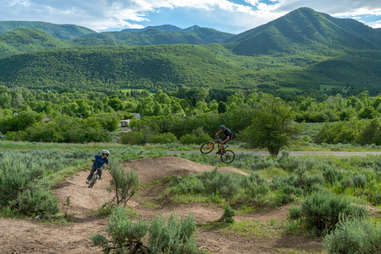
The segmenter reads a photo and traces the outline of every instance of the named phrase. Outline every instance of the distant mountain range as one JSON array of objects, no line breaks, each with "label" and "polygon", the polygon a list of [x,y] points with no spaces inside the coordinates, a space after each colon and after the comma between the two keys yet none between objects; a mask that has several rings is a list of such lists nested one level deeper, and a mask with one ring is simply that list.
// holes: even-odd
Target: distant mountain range
[{"label": "distant mountain range", "polygon": [[89,29],[73,25],[57,25],[40,22],[0,22],[0,84],[11,86],[43,87],[52,86],[86,87],[100,85],[106,83],[114,87],[141,87],[153,89],[160,87],[199,86],[221,88],[256,88],[289,91],[299,91],[305,89],[341,89],[347,87],[365,88],[374,91],[381,91],[381,29],[373,29],[355,20],[335,18],[308,8],[300,8],[274,21],[237,35],[221,32],[213,29],[194,26],[184,29],[171,25],[153,26],[140,29],[128,29],[118,32],[97,33]]}]

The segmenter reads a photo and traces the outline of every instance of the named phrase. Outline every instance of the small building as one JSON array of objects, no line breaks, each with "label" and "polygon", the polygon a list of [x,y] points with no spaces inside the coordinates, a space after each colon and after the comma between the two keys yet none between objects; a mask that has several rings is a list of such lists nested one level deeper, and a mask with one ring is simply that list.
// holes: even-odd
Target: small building
[{"label": "small building", "polygon": [[129,127],[130,123],[130,119],[125,119],[127,120],[121,120],[120,122],[120,126],[123,127]]},{"label": "small building", "polygon": [[52,119],[50,118],[44,118],[41,120],[45,123],[48,123],[52,121]]},{"label": "small building", "polygon": [[141,120],[141,116],[140,113],[132,113],[132,115],[136,118],[134,119]]}]

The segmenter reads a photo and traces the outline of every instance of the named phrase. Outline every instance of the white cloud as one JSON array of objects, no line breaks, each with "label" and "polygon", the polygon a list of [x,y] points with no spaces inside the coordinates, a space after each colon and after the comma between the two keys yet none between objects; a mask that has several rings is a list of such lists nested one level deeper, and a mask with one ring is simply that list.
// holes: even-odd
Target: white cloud
[{"label": "white cloud", "polygon": [[[156,13],[163,9],[173,10],[180,9],[194,10],[201,19],[194,18],[194,23],[200,25],[202,19],[207,24],[211,24],[221,28],[228,27],[236,32],[240,32],[268,22],[300,7],[308,7],[340,17],[360,17],[364,15],[381,15],[381,0],[268,0],[268,5],[261,0],[240,0],[247,4],[240,4],[234,0],[53,0],[0,0],[0,20],[38,20],[56,23],[72,23],[85,26],[99,31],[112,28],[124,28],[129,27],[138,28],[142,27],[142,22],[149,22],[151,13]],[[374,27],[380,27],[380,21],[367,22]]]}]

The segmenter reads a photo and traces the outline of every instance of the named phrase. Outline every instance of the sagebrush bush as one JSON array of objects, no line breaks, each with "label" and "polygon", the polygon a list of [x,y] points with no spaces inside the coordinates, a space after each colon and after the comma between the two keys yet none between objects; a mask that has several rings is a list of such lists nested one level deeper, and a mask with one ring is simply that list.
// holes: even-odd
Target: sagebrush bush
[{"label": "sagebrush bush", "polygon": [[224,212],[222,216],[219,220],[219,221],[224,223],[228,223],[230,224],[234,222],[235,211],[234,210],[230,205],[229,205],[225,207]]},{"label": "sagebrush bush", "polygon": [[300,219],[302,216],[302,212],[301,208],[297,207],[292,207],[289,209],[289,213],[288,218],[294,220]]},{"label": "sagebrush bush", "polygon": [[171,192],[177,194],[175,193],[187,194],[187,193],[211,195],[219,195],[226,198],[232,197],[233,195],[237,194],[240,189],[241,176],[236,174],[223,172],[219,172],[217,168],[215,170],[196,175],[192,175],[186,178],[171,188]]},{"label": "sagebrush bush", "polygon": [[353,175],[352,179],[353,181],[353,185],[358,188],[364,188],[367,183],[367,177],[365,175],[355,174],[357,175]]},{"label": "sagebrush bush", "polygon": [[50,192],[50,186],[46,183],[42,184],[42,179],[45,173],[49,173],[58,171],[70,165],[74,165],[83,161],[83,159],[88,158],[89,154],[85,152],[77,151],[70,152],[66,151],[14,151],[10,152],[0,152],[0,208],[11,207],[16,211],[25,215],[32,216],[46,217],[57,212],[57,201]]},{"label": "sagebrush bush", "polygon": [[332,193],[316,193],[312,195],[307,197],[303,204],[301,208],[303,217],[306,225],[308,229],[312,231],[318,235],[323,235],[328,233],[335,229],[336,225],[340,219],[362,218],[367,216],[367,212],[366,208],[356,205],[352,204],[350,200],[334,194]]},{"label": "sagebrush bush", "polygon": [[333,232],[324,238],[324,246],[328,251],[329,254],[339,254],[343,253],[348,254],[372,254],[381,253],[381,228],[379,225],[377,226],[373,223],[367,220],[358,220],[349,220],[341,222]]},{"label": "sagebrush bush", "polygon": [[297,170],[300,165],[300,161],[294,157],[291,157],[284,153],[283,153],[281,157],[278,159],[278,163],[281,168],[287,171],[291,172]]},{"label": "sagebrush bush", "polygon": [[170,253],[173,254],[194,254],[201,253],[197,246],[193,235],[196,229],[195,223],[193,217],[190,216],[185,218],[180,219],[172,215],[169,218],[167,223],[165,223],[165,219],[162,217],[157,217],[152,220],[152,223],[149,229],[149,248],[152,254]]},{"label": "sagebrush bush", "polygon": [[248,177],[244,177],[241,182],[241,185],[244,191],[247,200],[256,204],[259,205],[264,203],[266,194],[270,191],[270,189],[269,185],[266,180],[261,177],[257,174],[255,173],[251,173]]},{"label": "sagebrush bush", "polygon": [[136,192],[138,188],[139,184],[139,179],[137,174],[135,171],[131,170],[127,172],[120,168],[120,164],[117,160],[112,162],[111,170],[110,172],[112,177],[111,184],[113,190],[115,195],[115,200],[117,205],[123,204],[125,205],[129,200]]},{"label": "sagebrush bush", "polygon": [[339,170],[331,166],[328,166],[323,169],[323,176],[326,181],[331,184],[333,184],[338,181],[340,181],[343,177],[343,173]]},{"label": "sagebrush bush", "polygon": [[112,212],[110,217],[108,221],[108,226],[106,231],[110,239],[109,241],[104,235],[98,235],[92,236],[92,241],[95,246],[102,247],[104,253],[110,253],[111,251],[115,251],[118,253],[128,253],[132,249],[142,246],[142,242],[141,239],[147,234],[149,227],[148,223],[141,220],[134,222],[129,218],[125,209],[120,207],[116,207]]},{"label": "sagebrush bush", "polygon": [[28,189],[20,193],[15,201],[11,202],[11,207],[16,210],[20,213],[29,216],[36,216],[40,218],[47,218],[55,214],[59,211],[58,206],[58,201],[56,197],[50,192],[46,189],[42,187],[38,186],[31,189]]}]

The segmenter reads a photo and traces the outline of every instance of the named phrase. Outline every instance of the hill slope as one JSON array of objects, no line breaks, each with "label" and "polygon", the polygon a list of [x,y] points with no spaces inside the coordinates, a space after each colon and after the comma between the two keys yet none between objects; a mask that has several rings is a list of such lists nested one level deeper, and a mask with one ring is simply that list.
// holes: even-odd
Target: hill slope
[{"label": "hill slope", "polygon": [[246,55],[253,55],[275,53],[286,53],[304,50],[311,50],[317,52],[320,50],[345,49],[381,49],[381,37],[377,31],[357,21],[350,19],[342,19],[334,18],[326,14],[320,13],[308,8],[300,8],[276,20],[264,25],[238,35],[230,39],[227,46],[237,54]]},{"label": "hill slope", "polygon": [[174,45],[168,46],[126,47],[113,47],[66,49],[29,54],[12,56],[7,58],[0,59],[0,82],[7,85],[37,87],[44,86],[52,86],[89,87],[104,86],[104,83],[116,85],[120,87],[134,87],[147,88],[179,86],[179,85],[200,86],[206,84],[210,86],[225,85],[226,79],[220,80],[220,75],[232,75],[231,66],[216,58],[214,54],[205,48],[199,46],[185,45]]},{"label": "hill slope", "polygon": [[0,34],[0,57],[10,56],[10,55],[35,51],[39,51],[49,49],[61,48],[69,46],[69,42],[61,40],[53,36],[38,30],[21,28],[19,29],[13,30],[4,34]]},{"label": "hill slope", "polygon": [[68,40],[80,37],[87,34],[95,33],[95,32],[87,28],[79,26],[73,25],[60,25],[43,22],[27,21],[0,21],[0,34],[8,32],[16,29],[23,28],[30,28],[39,30],[45,32],[54,36],[58,38]]},{"label": "hill slope", "polygon": [[88,46],[101,45],[116,45],[120,46],[127,45],[147,45],[170,44],[197,44],[220,43],[225,41],[233,36],[232,34],[225,33],[209,28],[203,28],[195,26],[190,29],[185,29],[183,30],[174,26],[164,25],[165,26],[149,27],[142,29],[132,29],[124,30],[121,32],[108,32],[96,34],[90,34],[74,40],[75,45],[84,45]]}]

